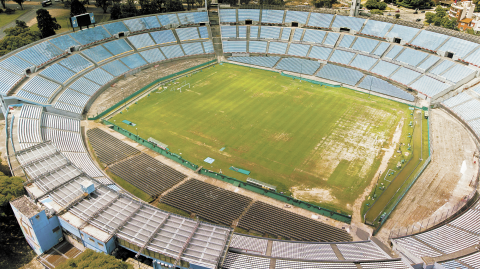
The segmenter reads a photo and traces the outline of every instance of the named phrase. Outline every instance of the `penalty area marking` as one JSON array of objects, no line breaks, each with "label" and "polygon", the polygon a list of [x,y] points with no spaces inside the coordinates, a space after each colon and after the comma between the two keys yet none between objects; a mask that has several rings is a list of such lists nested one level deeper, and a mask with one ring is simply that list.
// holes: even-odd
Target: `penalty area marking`
[{"label": "penalty area marking", "polygon": [[384,181],[392,182],[391,181],[386,179],[386,177],[390,174],[390,170],[391,171],[395,172],[395,170],[389,169],[387,172],[387,173],[384,178]]}]

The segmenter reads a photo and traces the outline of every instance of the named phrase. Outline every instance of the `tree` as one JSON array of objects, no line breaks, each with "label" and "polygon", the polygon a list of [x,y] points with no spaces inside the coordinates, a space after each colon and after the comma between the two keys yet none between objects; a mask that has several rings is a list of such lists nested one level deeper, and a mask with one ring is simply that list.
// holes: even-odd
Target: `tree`
[{"label": "tree", "polygon": [[23,3],[26,1],[24,0],[13,0],[15,3],[16,1],[17,5],[18,3],[22,11],[23,9]]},{"label": "tree", "polygon": [[110,255],[103,253],[96,252],[90,249],[87,249],[81,254],[75,258],[66,260],[65,262],[60,264],[55,267],[58,269],[88,269],[92,268],[105,269],[133,269],[132,265],[122,261]]},{"label": "tree", "polygon": [[2,3],[3,9],[6,9],[6,5],[5,4],[6,0],[0,0],[1,5]]},{"label": "tree", "polygon": [[167,0],[166,4],[166,8],[167,12],[171,12],[184,11],[183,3],[179,0]]},{"label": "tree", "polygon": [[38,27],[41,33],[43,38],[45,38],[56,34],[55,31],[56,30],[60,29],[61,27],[57,22],[56,18],[52,18],[52,17],[46,9],[39,9],[36,11],[37,17]]},{"label": "tree", "polygon": [[285,4],[286,3],[282,0],[261,0],[259,1],[260,5],[277,5],[284,6]]},{"label": "tree", "polygon": [[365,4],[365,6],[366,8],[371,10],[374,9],[385,10],[387,6],[387,4],[383,2],[379,2],[378,0],[368,0]]},{"label": "tree", "polygon": [[395,14],[395,18],[398,19],[400,18],[400,14]]},{"label": "tree", "polygon": [[442,26],[445,28],[455,30],[457,27],[458,23],[456,18],[451,18],[448,16],[446,16],[443,21]]},{"label": "tree", "polygon": [[316,8],[332,8],[332,5],[337,1],[335,0],[313,0],[312,3]]},{"label": "tree", "polygon": [[115,20],[120,19],[122,14],[121,11],[121,5],[118,3],[116,3],[112,5],[111,12],[110,11],[111,15],[110,16],[111,20]]},{"label": "tree", "polygon": [[113,1],[111,0],[96,0],[95,5],[97,7],[101,7],[103,9],[104,13],[108,13],[107,12],[108,7],[112,5],[113,3]]},{"label": "tree", "polygon": [[430,24],[434,22],[435,16],[435,14],[431,12],[426,12],[425,15],[425,19],[426,19],[425,21]]},{"label": "tree", "polygon": [[71,7],[70,17],[71,17],[82,14],[86,13],[86,9],[84,5],[78,0],[74,0],[71,2],[70,9]]},{"label": "tree", "polygon": [[383,15],[383,11],[382,11],[378,9],[374,9],[370,11],[371,14],[382,15]]},{"label": "tree", "polygon": [[24,194],[23,180],[19,177],[13,177],[5,176],[1,171],[0,174],[0,216],[5,217],[5,207],[10,206],[9,203],[12,200]]},{"label": "tree", "polygon": [[34,42],[41,39],[41,33],[38,31],[32,31],[26,26],[25,22],[16,20],[16,27],[7,28],[3,31],[7,36],[0,41],[0,57],[6,54],[9,52],[26,45]]},{"label": "tree", "polygon": [[134,1],[135,0],[127,0],[127,2],[121,5],[121,13],[122,13],[121,17],[124,18],[132,17],[137,15],[138,11],[138,10]]}]

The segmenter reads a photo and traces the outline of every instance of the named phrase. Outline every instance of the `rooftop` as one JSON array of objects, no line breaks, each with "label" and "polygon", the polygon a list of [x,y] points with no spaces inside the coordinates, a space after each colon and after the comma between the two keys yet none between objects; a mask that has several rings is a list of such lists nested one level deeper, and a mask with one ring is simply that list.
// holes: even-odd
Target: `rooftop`
[{"label": "rooftop", "polygon": [[30,218],[41,212],[40,208],[28,198],[26,196],[22,196],[10,202],[17,209],[24,215]]}]

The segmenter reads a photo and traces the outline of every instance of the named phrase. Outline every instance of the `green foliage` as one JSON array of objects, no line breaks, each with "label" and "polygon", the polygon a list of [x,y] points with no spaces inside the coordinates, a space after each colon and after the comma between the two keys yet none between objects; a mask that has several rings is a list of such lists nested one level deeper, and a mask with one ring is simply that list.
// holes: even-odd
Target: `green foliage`
[{"label": "green foliage", "polygon": [[395,14],[395,18],[398,19],[400,18],[400,14]]},{"label": "green foliage", "polygon": [[[385,10],[387,6],[388,5],[384,2],[383,2],[376,0],[369,0],[365,3],[365,7],[368,9],[373,10],[371,9]],[[375,14],[379,14],[377,13],[372,13]]]},{"label": "green foliage", "polygon": [[71,17],[78,15],[83,14],[87,12],[85,7],[83,3],[78,0],[73,0],[70,5],[71,10],[70,14],[70,18]]},{"label": "green foliage", "polygon": [[372,14],[383,15],[383,11],[378,9],[374,9],[369,12]]},{"label": "green foliage", "polygon": [[434,6],[434,4],[433,0],[403,0],[401,1],[397,0],[397,4],[404,7],[408,8],[412,8],[412,9],[420,7],[427,7]]},{"label": "green foliage", "polygon": [[56,269],[110,269],[133,269],[133,266],[122,261],[110,255],[103,253],[96,252],[90,249],[87,249],[81,254],[75,258],[69,259],[63,263],[56,266]]},{"label": "green foliage", "polygon": [[[5,4],[6,0],[0,0],[1,5],[2,3],[3,9],[6,9],[6,5]],[[1,12],[0,11],[0,13],[1,13]]]},{"label": "green foliage", "polygon": [[6,176],[0,172],[0,216],[5,216],[4,209],[5,206],[9,206],[8,202],[24,194],[23,180],[18,177],[12,177]]},{"label": "green foliage", "polygon": [[33,31],[26,26],[25,22],[16,20],[16,26],[14,27],[8,28],[3,31],[7,36],[0,41],[0,56],[8,53],[9,52],[41,39],[41,33],[38,31]]},{"label": "green foliage", "polygon": [[12,0],[15,2],[19,5],[22,10],[23,10],[23,2],[24,4],[25,0]]},{"label": "green foliage", "polygon": [[455,18],[450,18],[447,13],[448,9],[437,6],[435,10],[437,12],[433,13],[434,12],[428,12],[425,14],[426,22],[430,24],[434,24],[436,26],[441,26],[445,28],[452,29],[457,29],[457,19]]},{"label": "green foliage", "polygon": [[336,0],[312,0],[312,5],[313,5],[317,8],[332,8],[332,6],[335,2],[336,4]]},{"label": "green foliage", "polygon": [[184,9],[182,1],[178,0],[167,0],[166,8],[167,12],[171,12],[184,11]]},{"label": "green foliage", "polygon": [[95,6],[98,7],[102,8],[105,14],[107,11],[108,7],[112,5],[113,3],[113,1],[111,0],[96,0],[95,2]]},{"label": "green foliage", "polygon": [[260,0],[259,3],[261,5],[275,5],[284,6],[285,4],[286,3],[282,0]]},{"label": "green foliage", "polygon": [[116,20],[121,18],[121,5],[119,3],[115,3],[111,9],[110,16],[111,20]]},{"label": "green foliage", "polygon": [[39,9],[36,11],[37,17],[38,27],[41,33],[43,38],[45,38],[56,34],[54,30],[59,30],[61,27],[57,22],[56,18],[53,18],[50,14],[46,9]]},{"label": "green foliage", "polygon": [[5,13],[9,15],[10,14],[16,13],[15,12],[15,10],[14,9],[6,8],[5,11]]}]

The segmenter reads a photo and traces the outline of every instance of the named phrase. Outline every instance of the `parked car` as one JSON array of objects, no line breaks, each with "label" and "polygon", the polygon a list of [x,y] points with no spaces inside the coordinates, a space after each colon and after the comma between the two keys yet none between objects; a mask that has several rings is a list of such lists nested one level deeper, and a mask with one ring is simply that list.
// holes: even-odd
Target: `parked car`
[{"label": "parked car", "polygon": [[44,7],[52,5],[52,1],[50,0],[46,0],[42,2],[41,3],[42,7]]}]

